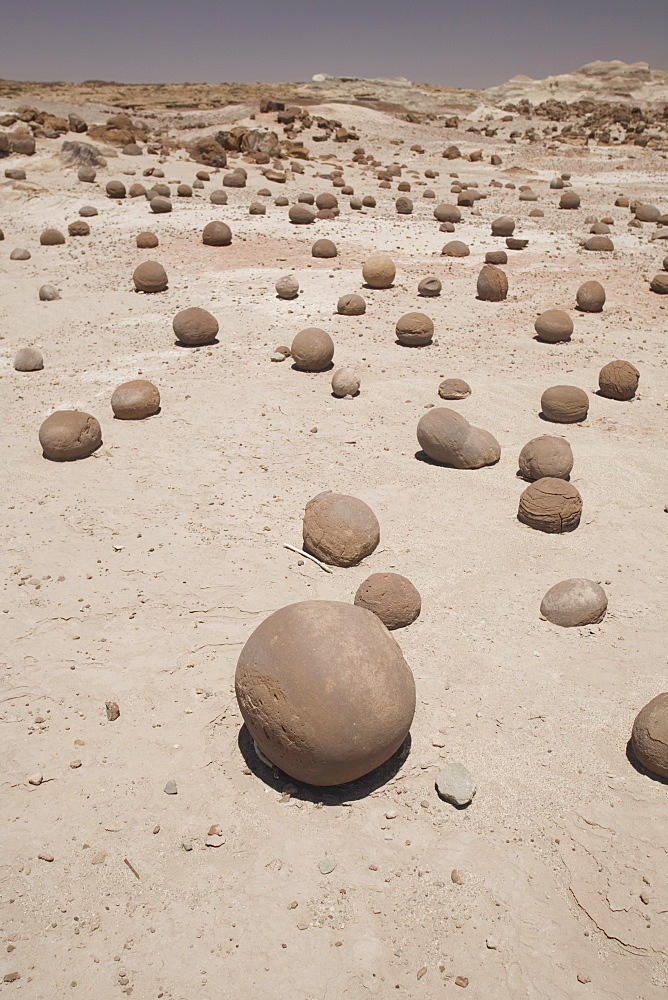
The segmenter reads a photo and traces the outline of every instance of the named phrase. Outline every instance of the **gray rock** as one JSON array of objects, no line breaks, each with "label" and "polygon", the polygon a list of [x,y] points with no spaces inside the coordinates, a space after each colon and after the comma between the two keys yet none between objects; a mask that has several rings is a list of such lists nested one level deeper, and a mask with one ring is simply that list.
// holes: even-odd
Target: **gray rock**
[{"label": "gray rock", "polygon": [[173,779],[169,779],[164,788],[164,792],[169,795],[177,795],[177,788],[176,783]]},{"label": "gray rock", "polygon": [[332,858],[324,858],[319,864],[319,869],[322,874],[329,874],[334,871],[338,863]]},{"label": "gray rock", "polygon": [[436,788],[440,797],[451,804],[461,807],[468,805],[472,800],[476,791],[476,785],[473,777],[465,767],[458,763],[450,763],[440,771],[436,779]]}]

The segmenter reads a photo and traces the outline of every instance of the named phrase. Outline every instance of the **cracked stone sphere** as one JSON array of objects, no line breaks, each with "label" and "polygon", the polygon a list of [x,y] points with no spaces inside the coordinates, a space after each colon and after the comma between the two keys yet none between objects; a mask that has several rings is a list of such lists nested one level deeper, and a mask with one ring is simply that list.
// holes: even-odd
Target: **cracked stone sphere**
[{"label": "cracked stone sphere", "polygon": [[532,483],[521,495],[517,514],[518,520],[532,528],[548,533],[562,533],[572,531],[579,525],[582,509],[582,499],[577,489],[562,479],[547,477]]},{"label": "cracked stone sphere", "polygon": [[148,293],[156,293],[165,290],[168,285],[168,277],[163,267],[158,262],[152,261],[146,261],[139,265],[135,270],[133,274],[133,280],[137,291]]},{"label": "cracked stone sphere", "polygon": [[55,412],[45,419],[39,430],[39,440],[45,457],[54,461],[70,461],[87,457],[102,445],[101,427],[96,418],[84,412],[73,410],[62,410]]},{"label": "cracked stone sphere", "polygon": [[578,387],[566,385],[552,386],[544,392],[541,398],[541,411],[544,418],[550,422],[567,423],[573,423],[581,421],[587,417],[589,401],[586,392]]},{"label": "cracked stone sphere", "polygon": [[599,374],[599,391],[601,395],[615,400],[626,401],[632,399],[638,387],[640,373],[636,367],[627,361],[616,360],[610,362],[603,367]]},{"label": "cracked stone sphere", "polygon": [[336,370],[333,374],[331,382],[332,393],[339,398],[344,398],[348,396],[354,396],[359,392],[360,386],[360,379],[356,371],[352,368],[348,367],[344,367]]},{"label": "cracked stone sphere", "polygon": [[347,567],[355,565],[374,551],[380,541],[380,528],[377,518],[369,506],[361,500],[351,496],[326,491],[307,502],[303,520],[303,534],[304,548],[323,562],[336,566]]},{"label": "cracked stone sphere", "polygon": [[637,715],[633,725],[631,741],[633,751],[638,762],[650,772],[663,778],[668,778],[668,692],[663,692],[646,704]]},{"label": "cracked stone sphere", "polygon": [[352,316],[363,315],[366,311],[366,303],[362,296],[354,293],[346,294],[340,297],[337,303],[337,312],[342,315]]},{"label": "cracked stone sphere", "polygon": [[414,585],[405,577],[396,573],[373,573],[359,587],[355,595],[354,604],[365,608],[378,616],[385,626],[390,630],[406,627],[418,618],[421,610],[421,597]]},{"label": "cracked stone sphere", "polygon": [[547,435],[541,435],[528,442],[521,450],[518,461],[519,471],[524,478],[533,481],[544,478],[554,478],[567,479],[573,467],[573,456],[570,444],[564,438]]}]

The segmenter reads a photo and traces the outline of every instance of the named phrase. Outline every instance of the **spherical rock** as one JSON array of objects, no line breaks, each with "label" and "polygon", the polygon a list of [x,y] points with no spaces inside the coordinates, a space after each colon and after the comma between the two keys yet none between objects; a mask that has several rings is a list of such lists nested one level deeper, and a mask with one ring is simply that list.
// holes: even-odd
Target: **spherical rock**
[{"label": "spherical rock", "polygon": [[40,287],[38,294],[40,301],[53,301],[59,299],[60,295],[57,289],[52,284],[46,284]]},{"label": "spherical rock", "polygon": [[177,190],[177,196],[182,197],[192,197],[193,191],[192,187],[186,183],[178,185]]},{"label": "spherical rock", "polygon": [[338,253],[337,248],[333,241],[324,238],[316,241],[312,247],[311,253],[314,258],[332,258],[336,257]]},{"label": "spherical rock", "polygon": [[657,294],[668,294],[668,274],[664,272],[658,272],[652,279],[650,283],[650,289]]},{"label": "spherical rock", "polygon": [[279,298],[288,300],[297,297],[299,290],[299,283],[297,278],[291,274],[287,274],[278,278],[275,284],[276,292]]},{"label": "spherical rock", "polygon": [[582,509],[582,499],[576,488],[561,478],[547,477],[533,482],[521,495],[517,514],[518,520],[532,528],[548,533],[564,533],[575,529],[579,525]]},{"label": "spherical rock", "polygon": [[146,189],[144,185],[140,183],[133,183],[128,190],[128,194],[131,198],[146,197]]},{"label": "spherical rock", "polygon": [[587,417],[589,402],[587,393],[578,387],[566,385],[552,386],[544,392],[541,398],[541,411],[544,418],[552,422],[567,423],[579,422]]},{"label": "spherical rock", "polygon": [[470,386],[465,380],[454,378],[444,380],[439,384],[438,393],[441,398],[448,400],[460,400],[468,397],[472,391]]},{"label": "spherical rock", "polygon": [[413,202],[407,197],[399,197],[395,203],[395,207],[398,214],[412,214],[413,210]]},{"label": "spherical rock", "polygon": [[362,198],[362,203],[364,207],[375,208],[376,206],[376,200],[374,196],[367,195]]},{"label": "spherical rock", "polygon": [[212,221],[205,226],[202,233],[202,241],[205,245],[218,247],[230,245],[232,240],[232,234],[228,225],[220,221]]},{"label": "spherical rock", "polygon": [[419,592],[409,580],[400,574],[388,573],[375,573],[368,577],[359,587],[355,595],[354,604],[367,609],[376,615],[389,630],[406,627],[418,618],[421,610],[421,598]]},{"label": "spherical rock", "polygon": [[591,280],[582,284],[578,289],[576,295],[577,306],[581,311],[590,312],[601,312],[606,299],[605,289],[597,280]]},{"label": "spherical rock", "polygon": [[23,372],[31,372],[41,370],[44,368],[42,353],[35,347],[26,347],[19,350],[15,356],[13,364],[15,370]]},{"label": "spherical rock", "polygon": [[521,450],[518,463],[521,475],[526,479],[534,481],[544,478],[552,478],[567,479],[573,467],[573,456],[571,446],[565,439],[548,435],[542,435],[528,442]]},{"label": "spherical rock", "polygon": [[41,233],[40,238],[40,244],[44,246],[60,245],[65,243],[65,237],[61,232],[53,228],[48,228]]},{"label": "spherical rock", "polygon": [[278,195],[274,200],[274,204],[279,207],[285,207],[289,205],[289,201],[287,197],[283,195]]},{"label": "spherical rock", "polygon": [[325,192],[318,195],[315,200],[316,207],[320,210],[331,210],[338,207],[338,200],[332,193]]},{"label": "spherical rock", "polygon": [[190,307],[177,313],[173,320],[173,329],[178,341],[189,346],[199,346],[213,342],[219,330],[219,324],[215,317],[205,309],[198,307]]},{"label": "spherical rock", "polygon": [[245,173],[243,173],[239,170],[236,170],[224,175],[222,183],[225,187],[242,188],[246,187],[246,178]]},{"label": "spherical rock", "polygon": [[55,412],[45,419],[39,430],[39,440],[45,457],[54,461],[70,461],[86,457],[99,448],[102,443],[101,428],[96,418],[84,412],[73,410],[63,410]]},{"label": "spherical rock", "polygon": [[508,260],[508,256],[506,252],[502,250],[490,251],[485,254],[485,263],[496,265],[506,264]]},{"label": "spherical rock", "polygon": [[146,261],[139,265],[135,270],[133,274],[133,279],[136,291],[148,293],[154,293],[162,291],[166,289],[168,284],[168,277],[163,267],[158,262],[152,261]]},{"label": "spherical rock", "polygon": [[552,309],[541,313],[536,320],[534,326],[537,336],[542,340],[551,343],[555,343],[564,342],[570,340],[573,330],[573,322],[566,312],[556,309]]},{"label": "spherical rock", "polygon": [[291,352],[296,367],[301,370],[311,372],[318,372],[326,370],[331,363],[334,353],[334,344],[329,334],[318,328],[311,327],[300,331],[292,341]]},{"label": "spherical rock", "polygon": [[106,185],[106,192],[109,198],[116,199],[123,199],[126,195],[126,187],[121,181],[115,180],[110,180]]},{"label": "spherical rock", "polygon": [[632,732],[631,743],[634,754],[638,762],[648,771],[663,778],[668,778],[668,691],[658,695],[643,707],[635,719]]},{"label": "spherical rock", "polygon": [[477,293],[479,298],[485,301],[501,301],[506,298],[508,290],[508,280],[506,274],[499,268],[490,264],[484,264],[478,276],[477,283]]},{"label": "spherical rock", "polygon": [[365,283],[371,287],[378,289],[387,288],[391,286],[396,275],[396,268],[392,259],[388,254],[382,253],[377,253],[368,258],[363,267],[363,278]]},{"label": "spherical rock", "polygon": [[603,367],[599,374],[599,391],[602,396],[613,399],[623,401],[632,399],[638,387],[640,373],[636,367],[629,362],[616,360],[610,362]]},{"label": "spherical rock", "polygon": [[27,249],[23,248],[15,248],[10,254],[10,260],[27,260],[31,258],[31,254]]},{"label": "spherical rock", "polygon": [[439,231],[446,232],[450,233],[455,232],[455,227],[454,223],[448,221],[442,222],[439,227]]},{"label": "spherical rock", "polygon": [[351,292],[340,297],[337,303],[337,312],[342,315],[351,316],[363,315],[366,311],[366,303],[362,296]]},{"label": "spherical rock", "polygon": [[375,550],[380,541],[380,530],[377,518],[369,506],[361,500],[351,496],[326,491],[307,502],[303,520],[303,533],[304,549],[325,563],[343,567],[354,566]]},{"label": "spherical rock", "polygon": [[149,231],[145,231],[138,234],[136,238],[136,244],[138,248],[149,249],[157,247],[159,243],[158,237],[153,233]]},{"label": "spherical rock", "polygon": [[81,207],[78,214],[82,217],[93,217],[98,215],[98,211],[96,207],[87,205]]},{"label": "spherical rock", "polygon": [[359,392],[360,386],[360,379],[355,370],[349,367],[345,367],[336,370],[333,374],[331,382],[332,393],[339,398],[343,398],[347,396],[354,396]]},{"label": "spherical rock", "polygon": [[266,205],[261,202],[255,201],[250,204],[249,209],[249,214],[252,215],[257,215],[257,216],[266,214]]},{"label": "spherical rock", "polygon": [[398,321],[395,328],[397,339],[403,344],[411,346],[421,346],[431,343],[434,331],[434,325],[431,319],[423,313],[417,312],[411,312],[403,315]]},{"label": "spherical rock", "polygon": [[597,235],[605,235],[610,233],[610,229],[608,225],[602,222],[597,222],[591,226],[590,233]]},{"label": "spherical rock", "polygon": [[614,245],[611,239],[608,236],[603,235],[599,236],[590,236],[583,244],[583,249],[587,250],[608,252],[614,250]]},{"label": "spherical rock", "polygon": [[417,435],[420,446],[427,456],[437,463],[451,466],[460,469],[475,469],[496,463],[500,457],[500,444],[489,432],[471,425],[465,418],[455,411],[445,407],[434,407],[422,416],[418,424]]},{"label": "spherical rock", "polygon": [[504,237],[512,236],[515,228],[515,222],[513,218],[508,216],[503,216],[494,220],[491,225],[492,235]]},{"label": "spherical rock", "polygon": [[91,166],[83,165],[78,169],[77,175],[79,182],[92,183],[96,180],[96,170]]},{"label": "spherical rock", "polygon": [[559,208],[564,209],[575,209],[579,208],[581,200],[578,194],[572,190],[566,190],[561,196],[559,204]]},{"label": "spherical rock", "polygon": [[642,222],[655,222],[660,218],[661,213],[659,208],[650,204],[637,204],[634,208],[634,214],[637,219]]},{"label": "spherical rock", "polygon": [[419,282],[418,287],[418,295],[422,297],[435,297],[440,295],[442,289],[442,285],[439,279],[432,277],[426,277]]},{"label": "spherical rock", "polygon": [[314,785],[331,786],[355,780],[386,762],[401,746],[409,732],[415,708],[415,683],[397,643],[376,615],[353,604],[330,601],[305,601],[285,607],[267,618],[255,629],[243,648],[236,667],[235,686],[240,712],[261,754],[294,779]]},{"label": "spherical rock", "polygon": [[470,255],[470,250],[467,244],[461,241],[453,240],[444,245],[441,251],[441,255],[453,257],[465,257]]},{"label": "spherical rock", "polygon": [[212,204],[219,205],[226,205],[228,202],[228,196],[226,192],[222,189],[218,189],[211,192],[209,198]]},{"label": "spherical rock", "polygon": [[436,206],[433,211],[433,214],[436,220],[440,222],[444,222],[457,223],[461,221],[461,211],[457,206],[443,203]]},{"label": "spherical rock", "polygon": [[90,226],[84,220],[80,219],[73,222],[68,225],[68,233],[72,236],[86,236],[90,234]]},{"label": "spherical rock", "polygon": [[156,413],[160,407],[160,395],[156,386],[148,380],[138,379],[123,384],[116,388],[111,398],[111,405],[115,418],[126,420],[136,420],[143,419]]},{"label": "spherical rock", "polygon": [[575,627],[598,623],[604,618],[608,602],[606,593],[600,585],[591,580],[576,578],[562,581],[554,586],[544,595],[540,607],[541,616],[554,624],[564,627]]},{"label": "spherical rock", "polygon": [[315,196],[310,192],[301,192],[297,198],[297,202],[302,204],[313,205],[315,202]]},{"label": "spherical rock", "polygon": [[297,225],[304,224],[310,224],[315,221],[316,213],[309,205],[302,203],[297,203],[290,206],[288,214],[289,219],[292,223]]},{"label": "spherical rock", "polygon": [[173,207],[170,198],[158,195],[151,199],[149,204],[152,212],[156,214],[170,213]]}]

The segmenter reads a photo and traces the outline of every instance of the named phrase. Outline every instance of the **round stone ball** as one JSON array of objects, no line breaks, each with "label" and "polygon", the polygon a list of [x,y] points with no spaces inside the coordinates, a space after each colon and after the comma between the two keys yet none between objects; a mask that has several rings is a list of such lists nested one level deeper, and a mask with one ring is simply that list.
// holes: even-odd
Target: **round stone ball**
[{"label": "round stone ball", "polygon": [[512,236],[515,228],[515,222],[513,218],[509,216],[503,216],[494,220],[491,225],[491,229],[492,235],[504,237]]},{"label": "round stone ball", "polygon": [[470,250],[467,244],[461,241],[453,240],[444,245],[441,251],[441,255],[460,258],[470,255]]},{"label": "round stone ball", "polygon": [[60,297],[58,290],[52,284],[46,284],[41,286],[38,293],[40,301],[53,301],[59,299]]},{"label": "round stone ball", "polygon": [[86,457],[98,449],[103,444],[100,425],[96,418],[86,413],[75,410],[62,410],[55,412],[45,419],[39,430],[39,440],[45,457],[54,461],[70,461]]},{"label": "round stone ball", "polygon": [[96,207],[87,205],[81,207],[78,214],[82,217],[93,217],[98,215],[98,211]]},{"label": "round stone ball", "polygon": [[597,222],[590,227],[590,233],[597,235],[605,235],[610,233],[610,229],[608,225],[602,222]]},{"label": "round stone ball", "polygon": [[426,277],[419,282],[418,287],[418,295],[422,297],[435,297],[440,295],[442,289],[442,285],[439,279],[432,277]]},{"label": "round stone ball", "polygon": [[291,355],[297,368],[303,371],[312,372],[321,372],[328,368],[334,355],[334,344],[330,335],[321,329],[312,327],[300,331],[292,341],[291,350]]},{"label": "round stone ball", "polygon": [[600,585],[593,581],[579,578],[574,578],[562,581],[554,586],[544,595],[540,607],[541,616],[554,624],[564,627],[575,627],[598,623],[604,618],[608,602],[606,593]]},{"label": "round stone ball", "polygon": [[193,191],[192,187],[189,185],[184,183],[178,185],[177,190],[177,196],[182,197],[192,197]]},{"label": "round stone ball", "polygon": [[345,567],[356,565],[375,550],[380,541],[380,527],[375,514],[367,504],[355,497],[326,491],[307,502],[303,520],[303,540],[305,550],[327,564]]},{"label": "round stone ball", "polygon": [[42,353],[35,347],[26,347],[19,350],[15,356],[13,364],[16,371],[25,372],[31,372],[41,370],[44,368]]},{"label": "round stone ball", "polygon": [[340,297],[337,303],[337,312],[341,315],[352,316],[363,315],[366,311],[366,303],[362,296],[354,293],[346,294]]},{"label": "round stone ball", "polygon": [[198,307],[190,307],[177,313],[173,320],[173,330],[179,342],[191,346],[199,346],[212,343],[215,339],[219,330],[219,324],[215,317],[205,309]]},{"label": "round stone ball", "polygon": [[262,755],[292,778],[316,786],[334,786],[360,778],[386,762],[401,746],[408,734],[415,709],[415,681],[397,643],[376,615],[353,604],[330,601],[304,601],[280,609],[260,624],[243,647],[237,665],[235,679],[236,696],[244,722]]},{"label": "round stone ball", "polygon": [[336,257],[338,253],[337,248],[333,241],[324,238],[316,241],[312,247],[311,253],[314,258],[332,258]]},{"label": "round stone ball", "polygon": [[469,397],[472,391],[470,386],[465,380],[454,378],[444,380],[439,384],[438,393],[441,398],[448,400],[460,400]]},{"label": "round stone ball", "polygon": [[640,373],[634,365],[626,361],[615,360],[608,363],[601,370],[599,374],[599,391],[602,396],[616,400],[625,401],[632,399],[638,387]]},{"label": "round stone ball", "polygon": [[157,247],[159,243],[158,237],[153,233],[149,231],[145,231],[138,234],[136,238],[136,244],[138,248],[147,249],[151,249]]},{"label": "round stone ball", "polygon": [[569,341],[573,332],[573,322],[566,312],[556,309],[552,309],[541,313],[535,321],[534,328],[537,335],[541,340],[551,343],[556,343]]},{"label": "round stone ball", "polygon": [[576,295],[577,306],[579,310],[586,312],[601,312],[606,299],[605,289],[597,280],[591,280],[582,284],[578,289]]},{"label": "round stone ball", "polygon": [[560,478],[546,477],[533,482],[521,495],[517,514],[518,520],[532,528],[548,533],[562,533],[574,530],[579,525],[582,509],[582,499],[577,489],[569,483]]},{"label": "round stone ball", "polygon": [[283,195],[278,195],[274,200],[274,204],[279,207],[285,207],[289,205],[289,201],[287,197]]},{"label": "round stone ball", "polygon": [[201,170],[196,172],[196,179],[200,181],[210,181],[210,174],[206,171]]},{"label": "round stone ball", "polygon": [[412,214],[413,210],[413,202],[408,197],[402,196],[397,199],[395,203],[395,207],[398,214]]},{"label": "round stone ball", "polygon": [[500,444],[489,432],[471,425],[462,415],[451,409],[442,407],[434,407],[421,417],[417,429],[417,435],[420,446],[427,456],[437,463],[460,469],[475,469],[496,463],[500,457]]},{"label": "round stone ball", "polygon": [[455,226],[452,222],[446,221],[441,223],[439,227],[439,231],[451,233],[455,231]]},{"label": "round stone ball", "polygon": [[23,248],[17,248],[10,252],[10,260],[27,260],[31,258],[31,254],[27,249]]},{"label": "round stone ball", "polygon": [[288,300],[293,299],[299,294],[299,283],[297,279],[294,275],[288,274],[278,278],[275,284],[276,292],[279,298]]},{"label": "round stone ball", "polygon": [[218,189],[211,192],[209,199],[212,204],[219,205],[226,205],[228,202],[228,196],[226,192],[222,189]]},{"label": "round stone ball", "polygon": [[331,210],[338,207],[338,200],[334,195],[328,192],[325,192],[318,195],[315,200],[316,207],[320,210]]},{"label": "round stone ball", "polygon": [[106,185],[106,192],[109,198],[116,199],[123,199],[126,195],[126,187],[121,181],[115,180],[110,180]]},{"label": "round stone ball", "polygon": [[657,294],[668,294],[668,275],[664,272],[658,272],[652,279],[650,283],[650,289]]},{"label": "round stone ball", "polygon": [[301,192],[297,198],[297,202],[309,205],[314,205],[315,201],[315,196],[310,192]]},{"label": "round stone ball", "polygon": [[240,188],[244,188],[246,185],[246,175],[239,170],[236,170],[224,175],[222,183],[225,187]]},{"label": "round stone ball", "polygon": [[436,206],[433,211],[433,214],[436,220],[440,222],[459,223],[461,220],[461,211],[457,206],[443,203]]},{"label": "round stone ball", "polygon": [[151,211],[156,214],[168,213],[171,212],[173,207],[170,199],[164,196],[156,195],[149,203]]},{"label": "round stone ball", "polygon": [[133,183],[128,190],[128,194],[131,198],[146,197],[146,189],[144,185],[140,183]]},{"label": "round stone ball", "polygon": [[418,618],[421,610],[421,598],[419,592],[409,580],[400,574],[388,573],[375,573],[368,577],[359,587],[355,595],[354,602],[356,606],[365,608],[375,614],[389,630],[407,627]]},{"label": "round stone ball", "polygon": [[658,695],[643,707],[635,719],[632,732],[631,741],[633,752],[638,762],[648,771],[663,778],[668,778],[668,691]]},{"label": "round stone ball", "polygon": [[541,396],[541,411],[544,418],[551,422],[566,423],[573,423],[581,421],[587,417],[589,401],[586,392],[578,387],[567,385],[559,385],[548,388]]},{"label": "round stone ball", "polygon": [[508,259],[507,253],[501,249],[497,251],[490,251],[485,254],[485,263],[488,264],[499,265],[507,263]]},{"label": "round stone ball", "polygon": [[378,253],[373,255],[364,263],[362,272],[364,282],[369,286],[376,289],[382,289],[390,287],[393,283],[396,275],[396,267],[391,257],[385,253]]},{"label": "round stone ball", "polygon": [[205,245],[218,247],[230,245],[232,240],[232,234],[228,225],[220,221],[212,221],[205,226],[202,233],[202,241]]},{"label": "round stone ball", "polygon": [[351,197],[349,203],[351,209],[356,210],[361,210],[363,206],[362,201],[359,197]]},{"label": "round stone ball", "polygon": [[40,238],[40,244],[44,246],[60,245],[65,243],[65,237],[61,232],[53,228],[48,228],[41,233]]},{"label": "round stone ball", "polygon": [[528,442],[521,450],[518,462],[520,474],[526,479],[534,481],[544,478],[552,478],[567,479],[573,467],[573,456],[570,444],[563,438],[546,435],[541,435]]},{"label": "round stone ball", "polygon": [[411,346],[422,346],[431,343],[434,331],[434,325],[431,319],[423,313],[417,312],[409,312],[400,317],[395,328],[397,339],[403,344]]},{"label": "round stone ball", "polygon": [[290,222],[297,225],[310,224],[315,221],[316,214],[312,207],[303,203],[297,203],[290,206],[288,214]]},{"label": "round stone ball", "polygon": [[133,279],[136,291],[148,293],[156,293],[165,290],[168,285],[168,277],[162,265],[154,261],[146,261],[137,266],[133,274]]},{"label": "round stone ball", "polygon": [[578,209],[580,205],[581,200],[578,194],[570,188],[562,193],[559,203],[559,209]]},{"label": "round stone ball", "polygon": [[68,225],[68,233],[72,236],[86,236],[90,234],[90,226],[84,220],[80,219],[73,222]]},{"label": "round stone ball", "polygon": [[115,418],[125,420],[140,420],[157,413],[160,407],[160,394],[156,386],[148,380],[136,379],[125,383],[116,388],[111,397],[111,405]]},{"label": "round stone ball", "polygon": [[257,216],[266,214],[266,205],[261,202],[255,201],[250,204],[249,209],[249,214],[252,215],[257,215]]},{"label": "round stone ball", "polygon": [[490,264],[484,264],[478,276],[477,283],[477,294],[479,299],[486,301],[500,301],[505,300],[508,292],[508,280],[506,274],[499,268]]},{"label": "round stone ball", "polygon": [[352,368],[348,367],[344,367],[336,370],[333,374],[331,382],[332,393],[339,398],[344,398],[347,396],[354,396],[359,392],[360,386],[360,379],[356,371]]},{"label": "round stone ball", "polygon": [[655,222],[660,218],[661,213],[659,208],[650,204],[637,204],[634,208],[634,216],[641,222]]},{"label": "round stone ball", "polygon": [[608,252],[614,250],[614,245],[611,239],[607,236],[602,235],[600,236],[590,236],[583,244],[583,249],[587,250]]},{"label": "round stone ball", "polygon": [[96,170],[91,166],[83,165],[78,169],[77,175],[79,182],[92,183],[96,180]]},{"label": "round stone ball", "polygon": [[367,195],[362,198],[362,203],[364,207],[372,208],[376,208],[376,198],[370,195]]}]

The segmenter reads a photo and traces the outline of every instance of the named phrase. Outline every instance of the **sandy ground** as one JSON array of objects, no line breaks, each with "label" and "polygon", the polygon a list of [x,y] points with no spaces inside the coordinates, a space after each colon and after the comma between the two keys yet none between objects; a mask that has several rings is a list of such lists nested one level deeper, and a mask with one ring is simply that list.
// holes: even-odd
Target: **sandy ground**
[{"label": "sandy ground", "polygon": [[[668,248],[649,239],[653,226],[627,230],[629,210],[612,207],[617,193],[668,206],[666,159],[650,151],[511,145],[363,110],[330,108],[382,162],[405,162],[415,214],[396,216],[392,191],[349,162],[353,144],[316,146],[303,176],[272,186],[248,163],[249,183],[217,208],[207,199],[220,174],[167,215],[152,215],[145,200],[110,201],[105,181],[158,163],[148,156],[111,158],[94,185],[81,184],[55,157],[60,142],[41,140],[35,158],[4,160],[3,166],[25,166],[29,179],[0,185],[0,349],[4,486],[2,530],[2,930],[1,995],[51,1000],[55,997],[312,1000],[465,997],[475,1000],[661,1000],[668,986],[668,787],[634,768],[625,754],[633,720],[640,707],[666,687],[666,304],[647,286]],[[377,775],[337,791],[301,788],[259,762],[244,735],[232,687],[237,656],[255,625],[285,603],[314,598],[349,601],[368,573],[395,569],[409,577],[422,593],[423,611],[415,625],[394,634],[415,674],[419,698],[409,747]],[[518,523],[517,455],[527,440],[542,433],[562,433],[574,447],[573,482],[585,500],[582,524],[569,535],[546,535]],[[300,544],[303,505],[325,488],[357,495],[372,506],[381,523],[381,545],[362,565],[328,574],[282,547]],[[473,395],[452,406],[499,438],[503,456],[496,467],[462,472],[417,461],[416,425],[446,376],[467,379]],[[342,196],[340,219],[295,228],[269,198],[265,217],[249,217],[248,205],[264,185],[288,196],[331,189],[321,154],[337,154],[356,193],[376,195],[377,209],[353,213]],[[363,387],[356,399],[334,399],[327,374],[308,375],[269,360],[270,351],[310,324],[326,328],[336,342],[335,363],[357,366]],[[45,416],[65,406],[83,408],[102,422],[104,446],[89,460],[59,465],[43,459],[36,434]],[[601,625],[565,630],[539,619],[540,599],[552,584],[575,575],[601,581],[610,597]],[[474,284],[485,251],[505,244],[490,235],[489,220],[510,213],[530,246],[508,256],[509,297],[502,304],[477,301]],[[113,420],[109,399],[117,384],[142,375],[157,384],[162,412],[140,423]],[[582,387],[590,396],[589,418],[583,424],[552,426],[538,417],[543,389],[562,382]],[[175,346],[171,317],[190,304],[208,308],[220,321],[219,343],[199,350]],[[450,200],[450,170],[489,194],[450,236],[438,231],[433,205]],[[636,399],[625,404],[596,395],[598,370],[614,358],[631,360],[642,373]],[[460,812],[438,799],[433,779],[453,759],[473,771],[479,789],[470,807]],[[418,308],[434,319],[437,343],[421,350],[397,346],[393,328],[400,314]],[[533,339],[535,314],[553,306],[569,310],[576,327],[571,343],[551,346]],[[361,263],[382,248],[398,263],[395,287],[380,292],[362,288]],[[89,236],[42,248],[38,235],[48,224],[65,231],[83,203],[98,207]],[[613,216],[614,253],[588,253],[579,247],[586,215]],[[147,257],[162,262],[170,288],[157,296],[134,293],[131,271]],[[591,277],[604,283],[608,303],[598,316],[574,311],[576,288]],[[577,212],[560,212],[548,179],[569,170],[583,203]],[[216,217],[229,222],[235,238],[228,248],[203,247],[200,230]],[[29,343],[44,353],[43,372],[14,372],[12,356]],[[445,161],[439,154],[449,142],[485,150],[485,162]],[[335,302],[346,291],[366,296],[366,316],[338,317]],[[287,271],[297,275],[303,291],[293,303],[277,299],[273,282]],[[179,153],[163,166],[166,180],[192,180],[198,167]],[[517,190],[488,188],[490,178],[533,185],[540,202],[519,203]],[[310,246],[321,235],[338,243],[336,260],[312,260]],[[428,274],[444,282],[440,298],[418,299],[417,282]],[[471,245],[466,260],[441,258],[441,246],[453,237]],[[435,202],[421,198],[426,168],[440,169]],[[137,250],[134,236],[146,228],[160,236],[159,248]],[[60,301],[40,302],[36,291],[46,281],[61,289]],[[204,844],[216,824],[225,842],[217,849]],[[33,253],[26,263],[8,259],[19,245]],[[107,700],[119,702],[120,719],[107,721]],[[489,152],[501,152],[503,166],[489,167]]]}]

